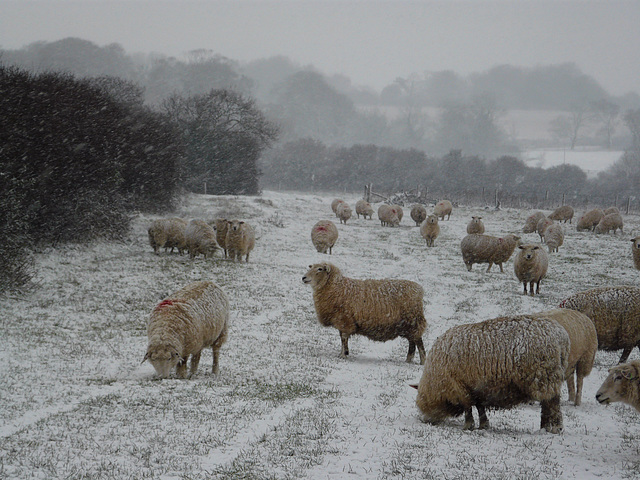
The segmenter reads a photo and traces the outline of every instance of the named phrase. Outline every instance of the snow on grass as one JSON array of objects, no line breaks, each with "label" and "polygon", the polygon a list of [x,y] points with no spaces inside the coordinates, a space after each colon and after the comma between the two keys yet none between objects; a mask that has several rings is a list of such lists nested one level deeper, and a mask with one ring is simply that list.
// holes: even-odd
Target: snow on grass
[{"label": "snow on grass", "polygon": [[[450,221],[440,221],[441,231],[434,248],[428,248],[407,213],[398,228],[382,228],[377,220],[354,219],[341,226],[329,208],[333,195],[267,192],[261,197],[190,196],[177,213],[185,218],[239,217],[256,227],[257,244],[249,263],[234,263],[221,257],[191,260],[176,253],[153,255],[145,229],[157,217],[141,215],[135,220],[129,242],[58,247],[38,254],[38,288],[25,297],[3,297],[0,402],[0,477],[25,479],[76,478],[214,478],[231,479],[346,478],[567,478],[629,478],[640,474],[640,426],[638,413],[624,405],[601,406],[594,401],[595,392],[620,352],[598,352],[593,373],[585,379],[583,406],[575,407],[563,399],[564,434],[541,433],[539,404],[489,412],[491,427],[485,431],[462,431],[463,418],[453,418],[438,426],[420,423],[413,389],[407,385],[420,379],[421,366],[404,362],[408,342],[402,338],[380,344],[357,336],[351,338],[349,358],[341,358],[339,332],[320,326],[315,317],[311,288],[300,281],[310,264],[329,260],[340,267],[344,275],[356,278],[403,278],[418,282],[425,288],[426,348],[451,326],[512,314],[528,313],[553,308],[566,296],[596,286],[640,283],[631,259],[629,235],[592,235],[565,224],[565,244],[551,256],[548,277],[542,281],[540,297],[523,296],[510,259],[502,274],[497,267],[485,274],[486,265],[475,265],[469,273],[462,261],[459,245],[471,215],[482,215],[487,234],[519,233],[530,211],[510,210],[495,211],[463,206],[455,208]],[[146,321],[152,309],[163,298],[191,281],[211,279],[223,287],[231,302],[230,338],[221,351],[219,376],[211,377],[211,350],[204,351],[198,374],[190,380],[157,379],[150,363],[140,364],[146,350]],[[321,218],[335,221],[340,235],[332,256],[317,254],[310,241],[311,227]],[[639,228],[639,218],[625,215],[625,231]],[[527,243],[540,241],[536,233],[520,234]],[[341,197],[353,206],[357,196]]]}]

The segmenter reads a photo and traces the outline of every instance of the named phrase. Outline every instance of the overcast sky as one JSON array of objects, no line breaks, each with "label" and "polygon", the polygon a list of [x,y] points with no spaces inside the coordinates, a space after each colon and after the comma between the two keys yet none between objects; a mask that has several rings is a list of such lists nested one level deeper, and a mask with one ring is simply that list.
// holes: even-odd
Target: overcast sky
[{"label": "overcast sky", "polygon": [[379,88],[409,73],[450,69],[462,74],[486,70],[498,64],[529,66],[574,62],[615,95],[640,90],[640,0],[555,0],[551,1],[521,0],[408,1],[344,0],[230,0],[144,0],[130,1],[96,0],[71,1],[61,0],[0,0],[0,48],[16,49],[35,41],[51,41],[71,36],[90,40],[102,46],[114,42],[122,45],[127,52],[159,52],[174,56],[201,47],[243,62],[280,54],[304,64],[312,64],[327,74],[341,73],[351,77],[354,83]]}]

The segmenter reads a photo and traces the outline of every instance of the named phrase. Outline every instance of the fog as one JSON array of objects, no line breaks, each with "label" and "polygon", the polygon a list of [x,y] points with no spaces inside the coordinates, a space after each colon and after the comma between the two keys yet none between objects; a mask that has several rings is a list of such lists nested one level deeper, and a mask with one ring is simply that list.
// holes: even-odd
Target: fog
[{"label": "fog", "polygon": [[236,60],[247,61],[274,55],[285,55],[303,64],[312,64],[326,74],[345,74],[355,83],[380,89],[400,76],[449,69],[462,74],[485,70],[501,63],[527,67],[572,61],[614,95],[638,90],[640,38],[636,29],[640,22],[640,1],[601,1],[443,1],[271,1],[205,1],[57,1],[0,0],[0,49],[16,49],[37,41],[52,41],[71,36],[86,39],[101,45],[119,43],[129,52],[156,52],[178,56],[193,49],[207,49]]}]

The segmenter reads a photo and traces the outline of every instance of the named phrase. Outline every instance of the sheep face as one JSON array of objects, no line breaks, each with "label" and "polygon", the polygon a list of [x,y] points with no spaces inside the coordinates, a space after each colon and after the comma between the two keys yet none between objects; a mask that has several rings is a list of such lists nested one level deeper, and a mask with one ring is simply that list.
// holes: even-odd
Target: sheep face
[{"label": "sheep face", "polygon": [[632,249],[635,251],[640,251],[640,236],[639,236],[632,239],[631,240],[633,243]]},{"label": "sheep face", "polygon": [[234,231],[238,231],[244,223],[244,221],[234,220],[230,221],[228,221],[228,228]]},{"label": "sheep face", "polygon": [[172,370],[181,362],[181,358],[178,352],[172,347],[168,345],[159,345],[154,347],[149,348],[143,360],[143,362],[147,360],[152,364],[157,374],[162,378],[168,378]]},{"label": "sheep face", "polygon": [[536,250],[540,249],[538,245],[519,245],[519,249],[523,250],[522,254],[521,254],[523,258],[527,261],[530,261],[534,259],[536,254],[535,250]]},{"label": "sheep face", "polygon": [[631,399],[629,394],[632,389],[638,388],[634,383],[638,383],[639,378],[639,373],[635,365],[631,364],[622,364],[610,369],[609,374],[597,392],[595,397],[600,404],[609,404],[615,402],[631,403]]},{"label": "sheep face", "polygon": [[332,270],[332,265],[327,263],[318,264],[310,265],[308,271],[302,279],[303,283],[308,284],[314,289],[323,285],[326,283],[329,277]]}]

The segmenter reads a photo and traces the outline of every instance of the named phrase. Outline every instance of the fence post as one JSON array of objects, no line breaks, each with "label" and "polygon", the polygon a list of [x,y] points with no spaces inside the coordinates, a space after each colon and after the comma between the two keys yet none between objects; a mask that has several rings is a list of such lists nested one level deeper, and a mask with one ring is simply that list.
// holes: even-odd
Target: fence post
[{"label": "fence post", "polygon": [[563,193],[562,196],[562,202],[561,206],[564,206],[565,204],[565,193]]},{"label": "fence post", "polygon": [[208,194],[207,193],[207,184],[208,183],[204,182],[204,195]]},{"label": "fence post", "polygon": [[630,210],[630,204],[631,198],[629,195],[627,202],[626,210],[626,214],[628,215]]},{"label": "fence post", "polygon": [[617,209],[618,203],[618,194],[615,195],[614,205]]}]

